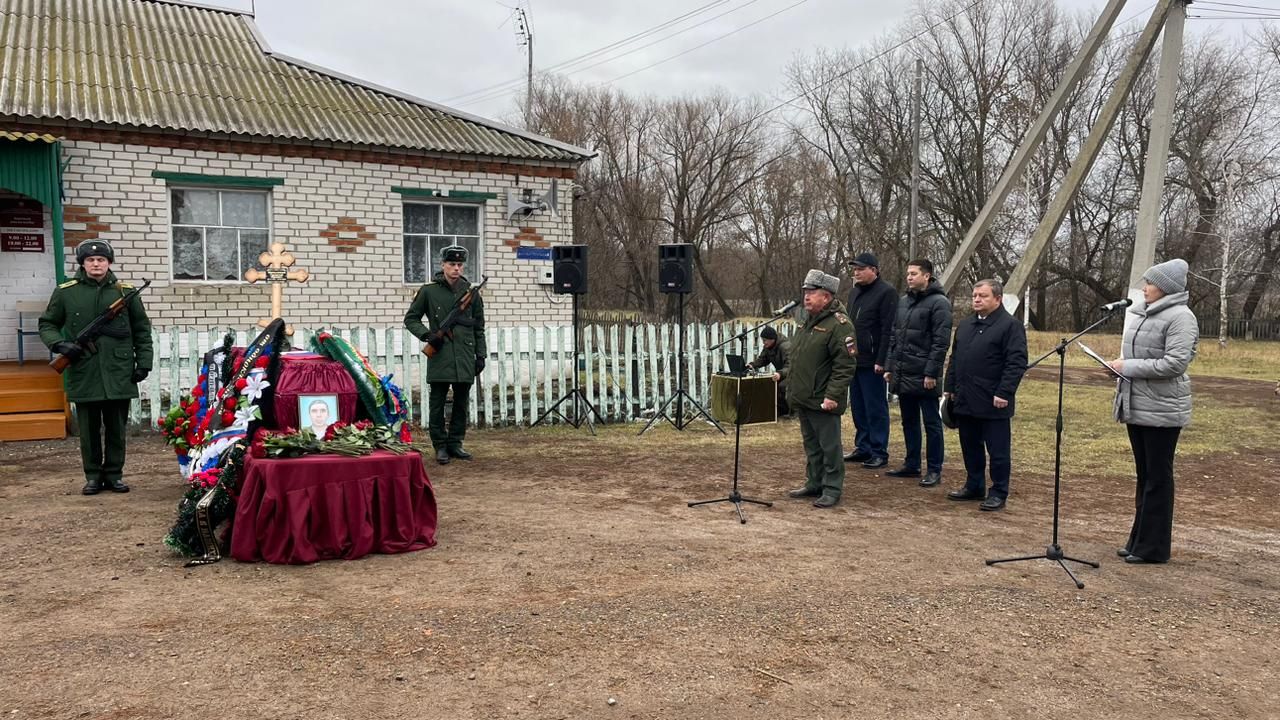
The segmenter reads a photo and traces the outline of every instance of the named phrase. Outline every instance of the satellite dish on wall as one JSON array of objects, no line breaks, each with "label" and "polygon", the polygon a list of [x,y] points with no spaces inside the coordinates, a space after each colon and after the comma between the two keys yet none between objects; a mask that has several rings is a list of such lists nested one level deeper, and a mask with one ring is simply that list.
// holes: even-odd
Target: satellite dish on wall
[{"label": "satellite dish on wall", "polygon": [[507,190],[507,200],[506,215],[509,221],[518,218],[524,218],[536,212],[549,212],[552,217],[558,217],[558,181],[553,179],[549,190],[540,196],[535,197],[532,189],[514,190]]}]

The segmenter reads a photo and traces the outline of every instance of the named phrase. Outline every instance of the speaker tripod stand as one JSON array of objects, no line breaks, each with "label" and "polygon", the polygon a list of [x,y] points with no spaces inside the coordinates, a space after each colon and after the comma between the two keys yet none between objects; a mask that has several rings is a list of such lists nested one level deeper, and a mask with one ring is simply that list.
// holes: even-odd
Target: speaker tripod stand
[{"label": "speaker tripod stand", "polygon": [[[741,375],[739,375],[739,386],[735,395],[735,436],[734,467],[731,491],[727,497],[686,503],[689,507],[726,502],[733,503],[741,524],[746,524],[747,520],[743,512],[742,503],[749,503],[771,508],[774,503],[743,496],[739,490],[740,458],[740,440],[744,414],[743,407],[743,393],[741,387]],[[779,315],[752,328],[747,329],[710,349],[715,350],[735,340],[740,341],[740,352],[742,357],[746,357],[746,338],[751,332],[780,318],[783,314]],[[776,403],[776,393],[773,399]]]},{"label": "speaker tripod stand", "polygon": [[[638,434],[642,435],[649,430],[660,420],[665,420],[678,430],[683,431],[688,424],[700,416],[724,434],[728,434],[721,425],[687,391],[685,385],[685,369],[686,365],[684,309],[685,296],[682,292],[678,297],[678,324],[679,330],[678,347],[677,390],[664,402],[659,406],[655,415]],[[696,411],[687,420],[685,416],[685,401]],[[667,414],[667,410],[675,403],[676,411],[674,419]]]},{"label": "speaker tripod stand", "polygon": [[1109,312],[1105,316],[1070,338],[1061,340],[1055,348],[1028,365],[1028,370],[1038,365],[1050,356],[1057,353],[1059,359],[1058,378],[1058,397],[1056,423],[1054,492],[1051,541],[1043,554],[999,559],[989,559],[984,562],[989,566],[1004,563],[1043,559],[1057,562],[1079,589],[1084,589],[1084,583],[1075,576],[1064,560],[1100,569],[1100,563],[1067,556],[1059,543],[1060,498],[1061,494],[1061,453],[1064,424],[1063,411],[1064,397],[1065,353],[1070,344],[1088,332],[1109,320],[1113,314]]},{"label": "speaker tripod stand", "polygon": [[[531,427],[538,425],[554,413],[576,429],[586,424],[592,435],[596,435],[592,416],[603,424],[603,419],[579,385],[579,294],[573,293],[573,359],[572,372],[573,382],[571,390],[559,399],[533,422]],[[569,405],[567,414],[562,408],[567,402]]]}]

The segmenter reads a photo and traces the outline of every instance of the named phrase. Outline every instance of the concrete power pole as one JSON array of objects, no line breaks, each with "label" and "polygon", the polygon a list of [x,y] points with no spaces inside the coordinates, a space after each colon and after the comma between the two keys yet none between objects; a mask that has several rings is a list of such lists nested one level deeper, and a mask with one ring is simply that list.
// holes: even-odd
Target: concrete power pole
[{"label": "concrete power pole", "polygon": [[916,58],[911,120],[913,137],[912,142],[912,165],[911,188],[909,219],[909,260],[917,257],[918,215],[920,181],[921,103],[923,72],[923,62],[922,58]]},{"label": "concrete power pole", "polygon": [[526,91],[525,108],[524,114],[525,128],[530,130],[532,117],[532,107],[533,99],[532,95],[533,75],[533,34],[524,8],[518,7],[514,10],[516,14],[516,31],[521,40],[520,44],[527,47]]}]

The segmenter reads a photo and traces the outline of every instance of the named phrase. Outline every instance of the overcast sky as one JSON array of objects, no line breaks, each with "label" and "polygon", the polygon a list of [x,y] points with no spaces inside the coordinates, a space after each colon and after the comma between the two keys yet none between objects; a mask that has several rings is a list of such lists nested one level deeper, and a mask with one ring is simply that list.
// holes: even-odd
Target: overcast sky
[{"label": "overcast sky", "polygon": [[[712,6],[647,36],[568,68],[577,82],[610,83],[625,91],[663,95],[703,92],[718,86],[735,93],[781,98],[782,70],[797,53],[808,53],[817,48],[858,48],[897,28],[909,13],[909,0],[549,0],[372,0],[361,4],[345,0],[256,0],[257,24],[274,50],[366,80],[487,117],[511,119],[517,94],[522,92],[526,58],[517,38],[512,9],[519,1],[527,10],[534,35],[534,70],[545,69],[667,23],[706,6]],[[1189,23],[1190,32],[1235,32],[1258,21],[1231,22],[1199,20]],[[1120,18],[1136,25],[1149,16],[1154,0],[1130,0]],[[1097,16],[1104,0],[1056,0],[1063,9]],[[515,85],[496,96],[459,96],[513,80]],[[252,0],[222,0],[209,3],[248,10]],[[1249,4],[1275,6],[1280,15],[1280,0],[1255,0]],[[681,57],[646,68],[681,52]]]}]

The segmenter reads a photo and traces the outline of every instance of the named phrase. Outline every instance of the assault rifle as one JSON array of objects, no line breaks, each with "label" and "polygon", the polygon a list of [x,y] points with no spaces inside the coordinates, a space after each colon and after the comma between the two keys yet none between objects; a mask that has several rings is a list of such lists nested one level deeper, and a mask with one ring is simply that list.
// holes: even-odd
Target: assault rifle
[{"label": "assault rifle", "polygon": [[150,285],[151,281],[146,279],[143,285],[130,291],[115,301],[84,328],[78,334],[70,343],[56,343],[55,347],[70,344],[72,347],[64,352],[58,352],[48,365],[61,374],[68,367],[86,353],[92,354],[97,352],[96,339],[102,335],[119,339],[130,337],[128,333],[108,329],[108,325],[127,309],[128,303]]},{"label": "assault rifle", "polygon": [[421,351],[429,358],[434,357],[443,346],[446,339],[453,339],[453,328],[459,325],[466,327],[473,325],[472,319],[464,317],[464,313],[469,309],[480,290],[489,280],[485,276],[479,284],[471,286],[454,304],[449,313],[441,323],[437,330],[429,335],[426,340],[426,344]]}]

